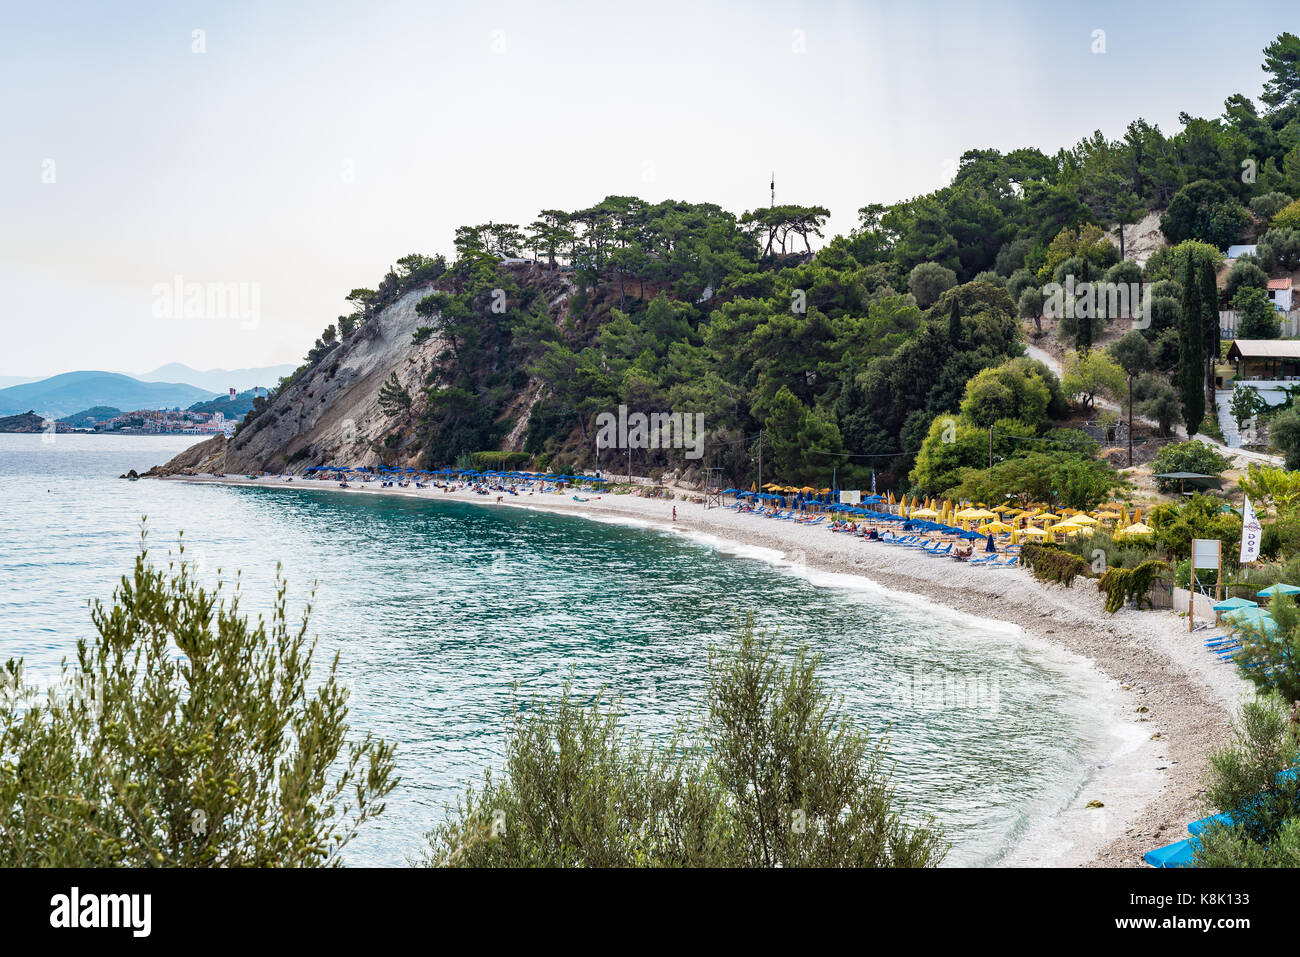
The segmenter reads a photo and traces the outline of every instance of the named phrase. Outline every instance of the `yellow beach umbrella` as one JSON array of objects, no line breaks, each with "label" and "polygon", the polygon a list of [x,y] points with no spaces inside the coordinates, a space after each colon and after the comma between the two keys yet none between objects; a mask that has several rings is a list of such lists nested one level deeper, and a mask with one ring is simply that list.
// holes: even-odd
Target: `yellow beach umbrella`
[{"label": "yellow beach umbrella", "polygon": [[1115,538],[1128,537],[1138,535],[1154,534],[1154,529],[1142,523],[1134,523],[1117,531],[1114,536]]},{"label": "yellow beach umbrella", "polygon": [[1039,538],[1048,536],[1050,534],[1045,530],[1032,525],[1020,530],[1022,536],[1028,537]]},{"label": "yellow beach umbrella", "polygon": [[910,517],[917,518],[931,519],[939,517],[939,513],[932,508],[926,507],[912,510]]},{"label": "yellow beach umbrella", "polygon": [[999,521],[995,521],[986,524],[976,530],[983,534],[1001,534],[1013,531],[1013,527]]},{"label": "yellow beach umbrella", "polygon": [[1080,513],[1073,516],[1069,519],[1072,523],[1084,525],[1094,525],[1098,524],[1098,519],[1083,513]]}]

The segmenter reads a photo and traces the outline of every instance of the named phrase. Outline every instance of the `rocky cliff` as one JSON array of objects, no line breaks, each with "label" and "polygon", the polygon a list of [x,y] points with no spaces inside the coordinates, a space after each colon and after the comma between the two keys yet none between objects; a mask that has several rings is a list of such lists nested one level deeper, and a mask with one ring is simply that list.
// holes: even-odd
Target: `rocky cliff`
[{"label": "rocky cliff", "polygon": [[[435,356],[446,346],[435,334],[414,345],[411,334],[430,321],[416,314],[415,305],[433,290],[432,284],[415,287],[387,306],[273,397],[271,404],[232,439],[204,442],[149,474],[165,474],[188,470],[239,473],[255,471],[299,471],[316,464],[366,465],[379,463],[383,439],[393,430],[393,420],[378,407],[378,391],[392,373],[418,404]],[[392,451],[396,459],[402,459],[401,448]]]},{"label": "rocky cliff", "polygon": [[[299,473],[311,466],[320,464],[416,466],[422,454],[416,430],[427,401],[426,387],[437,382],[439,356],[446,357],[449,342],[439,334],[440,315],[420,316],[415,308],[421,300],[442,288],[437,282],[424,282],[405,290],[273,395],[268,405],[259,411],[229,440],[220,437],[195,446],[171,461],[150,470],[151,475],[175,474],[190,471],[240,473],[263,471]],[[530,263],[510,268],[511,279],[546,294],[554,316],[566,306],[570,286],[562,274]],[[541,389],[531,381],[511,398],[506,417],[510,426],[503,448],[517,448]],[[380,391],[394,374],[398,383],[411,397],[411,407],[398,416],[380,407]],[[413,335],[420,327],[433,328],[433,333],[414,343]]]}]

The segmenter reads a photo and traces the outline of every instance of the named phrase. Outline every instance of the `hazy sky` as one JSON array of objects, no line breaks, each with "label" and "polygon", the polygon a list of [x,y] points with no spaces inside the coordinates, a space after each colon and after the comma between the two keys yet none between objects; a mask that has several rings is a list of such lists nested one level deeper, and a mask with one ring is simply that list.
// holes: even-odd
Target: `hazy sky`
[{"label": "hazy sky", "polygon": [[[298,362],[322,328],[347,309],[342,297],[354,286],[374,286],[395,259],[409,252],[450,253],[455,226],[492,220],[527,224],[541,208],[583,208],[610,194],[716,202],[737,212],[767,203],[769,171],[775,169],[778,201],[826,205],[833,212],[827,236],[853,228],[858,207],[926,192],[950,179],[958,156],[971,147],[1069,146],[1097,128],[1114,138],[1138,115],[1176,133],[1178,111],[1216,117],[1230,93],[1259,94],[1263,45],[1294,24],[1294,2],[1219,3],[871,2],[575,2],[67,3],[0,1],[0,324],[0,375],[44,375],[88,367],[140,373],[172,360],[203,369]],[[155,286],[185,282],[240,284],[255,317],[162,315]],[[1092,53],[1094,30],[1105,30],[1105,53]]]}]

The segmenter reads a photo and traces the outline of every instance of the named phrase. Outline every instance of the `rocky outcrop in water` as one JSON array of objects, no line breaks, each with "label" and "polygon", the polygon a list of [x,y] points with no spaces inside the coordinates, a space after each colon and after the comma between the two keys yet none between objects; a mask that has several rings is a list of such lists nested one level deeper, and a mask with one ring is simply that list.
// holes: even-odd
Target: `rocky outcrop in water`
[{"label": "rocky outcrop in water", "polygon": [[46,419],[30,410],[28,412],[12,416],[0,417],[0,433],[38,433],[46,430]]}]

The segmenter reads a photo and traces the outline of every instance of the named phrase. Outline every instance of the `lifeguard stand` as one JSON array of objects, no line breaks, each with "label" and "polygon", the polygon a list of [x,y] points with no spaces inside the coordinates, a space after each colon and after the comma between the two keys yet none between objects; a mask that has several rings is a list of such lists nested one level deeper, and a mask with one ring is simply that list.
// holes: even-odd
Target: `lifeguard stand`
[{"label": "lifeguard stand", "polygon": [[704,488],[705,498],[705,510],[715,507],[722,507],[722,469],[717,467],[708,467],[704,468],[705,476]]}]

